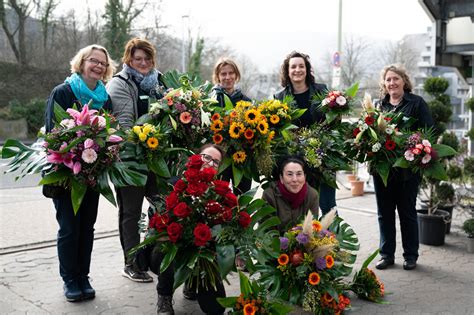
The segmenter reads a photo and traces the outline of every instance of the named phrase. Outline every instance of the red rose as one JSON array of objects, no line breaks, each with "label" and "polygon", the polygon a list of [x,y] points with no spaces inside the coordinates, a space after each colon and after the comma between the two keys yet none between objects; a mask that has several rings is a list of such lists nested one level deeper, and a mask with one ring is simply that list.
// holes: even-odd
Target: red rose
[{"label": "red rose", "polygon": [[174,222],[167,227],[167,231],[169,238],[172,243],[176,243],[177,240],[181,237],[183,229],[183,227],[181,224]]},{"label": "red rose", "polygon": [[211,215],[216,214],[217,214],[222,211],[222,207],[218,202],[214,200],[209,200],[211,201],[208,201],[205,207],[207,213]]},{"label": "red rose", "polygon": [[187,186],[186,182],[181,179],[180,179],[175,183],[174,187],[174,191],[177,193],[181,193],[185,190]]},{"label": "red rose", "polygon": [[211,229],[207,225],[202,223],[198,223],[193,232],[195,237],[194,242],[196,246],[205,246],[208,241],[212,239]]},{"label": "red rose", "polygon": [[240,226],[244,227],[242,228],[247,228],[250,224],[251,223],[251,219],[250,215],[246,212],[245,211],[241,211],[239,214],[239,219],[238,219]]},{"label": "red rose", "polygon": [[166,204],[166,208],[168,211],[173,209],[178,203],[179,201],[178,196],[176,192],[171,192],[168,196],[165,201]]},{"label": "red rose", "polygon": [[201,180],[205,182],[211,182],[214,178],[218,171],[213,168],[209,167],[204,169],[201,172]]},{"label": "red rose", "polygon": [[368,125],[372,125],[375,121],[375,119],[371,116],[367,116],[365,119],[365,123]]},{"label": "red rose", "polygon": [[204,194],[208,188],[208,185],[205,183],[194,182],[189,184],[186,190],[186,192],[193,196],[197,196],[198,197]]},{"label": "red rose", "polygon": [[395,149],[396,145],[396,143],[392,140],[388,140],[385,142],[385,146],[387,150],[391,151]]},{"label": "red rose", "polygon": [[185,177],[189,184],[197,182],[200,180],[200,172],[199,170],[190,168],[183,173]]},{"label": "red rose", "polygon": [[224,211],[222,213],[222,217],[224,221],[228,222],[232,220],[233,212],[232,214],[232,210],[233,209],[226,207]]},{"label": "red rose", "polygon": [[190,156],[186,165],[187,168],[190,169],[200,170],[203,164],[203,161],[200,155],[199,154],[195,154],[195,155]]},{"label": "red rose", "polygon": [[353,136],[355,137],[360,133],[360,129],[359,128],[355,128],[353,131]]},{"label": "red rose", "polygon": [[213,183],[215,187],[214,189],[217,194],[224,196],[228,193],[232,191],[231,190],[229,186],[229,182],[228,181],[218,180],[214,180]]},{"label": "red rose", "polygon": [[173,212],[176,216],[180,218],[184,218],[188,217],[192,210],[185,202],[181,202],[174,208]]},{"label": "red rose", "polygon": [[236,207],[238,204],[238,200],[235,194],[234,194],[230,192],[225,195],[225,201],[224,199],[223,203],[231,208]]},{"label": "red rose", "polygon": [[169,216],[166,214],[161,215],[157,213],[155,213],[151,218],[149,223],[149,227],[154,228],[159,232],[161,232],[165,230],[169,222]]}]

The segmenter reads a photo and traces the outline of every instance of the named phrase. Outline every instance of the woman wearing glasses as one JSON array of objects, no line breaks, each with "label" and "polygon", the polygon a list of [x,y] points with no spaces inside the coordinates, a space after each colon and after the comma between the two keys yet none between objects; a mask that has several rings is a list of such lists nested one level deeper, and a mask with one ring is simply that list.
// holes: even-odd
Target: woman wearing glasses
[{"label": "woman wearing glasses", "polygon": [[[160,89],[165,85],[160,81],[161,73],[155,69],[156,51],[152,44],[145,39],[133,38],[126,45],[122,59],[123,65],[122,70],[114,76],[107,86],[113,105],[113,112],[123,129],[130,129],[139,117],[147,113],[149,109],[149,98],[161,98]],[[156,184],[155,175],[150,172],[145,187],[131,186],[116,189],[119,209],[119,225],[120,239],[123,251],[125,265],[121,275],[135,282],[152,282],[153,278],[145,271],[140,270],[136,262],[127,257],[127,252],[132,248],[140,243],[140,239],[138,222],[141,216],[144,197],[155,194]]]},{"label": "woman wearing glasses", "polygon": [[[53,198],[59,229],[57,236],[57,244],[60,269],[60,274],[64,282],[64,293],[67,301],[73,302],[85,299],[95,298],[95,291],[90,285],[88,276],[90,269],[91,255],[94,237],[94,225],[96,221],[99,201],[99,193],[88,188],[78,212],[75,216],[69,191],[58,192]],[[104,47],[97,45],[90,45],[80,50],[70,62],[72,75],[66,78],[65,82],[55,87],[48,100],[45,115],[46,132],[50,132],[54,126],[54,103],[58,104],[65,110],[75,105],[79,109],[88,104],[91,109],[100,110],[100,109],[111,110],[112,106],[111,101],[107,93],[103,82],[111,78],[115,68],[107,51]]]}]

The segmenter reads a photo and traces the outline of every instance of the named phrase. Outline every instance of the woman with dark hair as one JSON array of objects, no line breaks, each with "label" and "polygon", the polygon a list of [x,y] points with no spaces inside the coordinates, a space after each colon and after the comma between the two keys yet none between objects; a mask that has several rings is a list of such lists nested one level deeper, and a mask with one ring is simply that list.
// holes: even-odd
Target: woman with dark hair
[{"label": "woman with dark hair", "polygon": [[[70,191],[64,191],[53,198],[59,229],[57,235],[57,246],[60,270],[60,274],[64,282],[64,293],[67,301],[74,302],[95,297],[95,290],[91,287],[88,275],[90,270],[91,256],[94,238],[94,226],[97,216],[99,201],[99,193],[88,188],[77,213],[75,216],[72,204]],[[55,87],[49,97],[45,114],[46,131],[50,132],[54,126],[54,104],[58,104],[65,110],[75,105],[80,109],[88,103],[91,109],[100,110],[112,110],[112,103],[103,83],[111,78],[115,68],[107,50],[103,47],[98,45],[90,45],[80,50],[70,62],[72,75],[66,78],[65,82]]]},{"label": "woman with dark hair", "polygon": [[309,209],[312,212],[314,217],[318,218],[318,194],[316,190],[307,184],[306,180],[305,165],[303,161],[296,157],[287,157],[282,162],[279,169],[279,180],[275,182],[271,183],[270,187],[263,192],[262,198],[277,210],[277,215],[280,219],[281,223],[278,228],[281,233],[285,232],[289,227],[294,226],[300,222]]},{"label": "woman with dark hair", "polygon": [[[130,129],[138,118],[147,113],[149,109],[149,98],[161,98],[160,89],[164,85],[161,81],[161,74],[156,68],[156,51],[154,47],[149,41],[139,38],[133,38],[126,44],[122,59],[123,63],[122,71],[116,74],[108,84],[107,89],[111,97],[113,105],[113,111],[122,129]],[[129,186],[116,189],[119,212],[119,233],[124,256],[124,268],[122,272],[123,276],[135,282],[152,282],[153,278],[145,271],[141,270],[137,262],[127,257],[127,252],[140,243],[139,227],[138,223],[141,217],[143,200],[145,196],[151,196],[156,193],[156,176],[150,171],[145,187]]]},{"label": "woman with dark hair", "polygon": [[[274,95],[274,99],[282,100],[288,96],[292,96],[298,108],[306,109],[305,113],[295,121],[293,123],[299,127],[308,127],[314,124],[319,124],[323,122],[325,118],[323,112],[316,110],[319,104],[313,100],[315,94],[321,93],[327,90],[327,85],[315,83],[315,79],[313,74],[309,56],[300,52],[293,51],[284,59],[280,72],[280,78],[282,89]],[[319,183],[319,181],[310,171],[308,178],[308,183],[313,187],[319,190],[320,198],[320,206],[322,214],[326,214],[334,207],[336,207],[336,192],[334,188],[324,183]]]},{"label": "woman with dark hair", "polygon": [[[418,258],[419,240],[416,206],[416,201],[421,178],[420,173],[414,173],[407,169],[391,168],[386,187],[379,175],[373,174],[378,214],[378,218],[380,233],[380,251],[381,259],[376,265],[376,269],[385,269],[394,264],[394,258],[396,246],[396,225],[395,210],[397,209],[400,222],[400,227],[402,239],[404,263],[403,268],[408,271],[416,268],[416,263]],[[379,106],[382,111],[400,113],[407,117],[417,118],[415,122],[410,128],[413,132],[421,128],[433,126],[434,122],[428,107],[423,98],[412,93],[413,86],[405,69],[398,65],[389,65],[382,69],[380,83],[381,101]]]}]

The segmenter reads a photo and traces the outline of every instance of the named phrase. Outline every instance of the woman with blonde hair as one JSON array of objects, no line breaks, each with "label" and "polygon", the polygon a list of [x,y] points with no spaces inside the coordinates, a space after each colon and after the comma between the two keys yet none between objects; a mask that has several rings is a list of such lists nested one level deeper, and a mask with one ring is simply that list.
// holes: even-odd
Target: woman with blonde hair
[{"label": "woman with blonde hair", "polygon": [[[91,255],[94,237],[94,225],[96,221],[99,201],[99,193],[88,188],[76,216],[74,213],[71,200],[71,192],[64,190],[56,193],[53,198],[59,229],[57,236],[57,245],[60,270],[60,274],[64,282],[64,293],[67,301],[73,302],[95,297],[95,290],[91,287],[88,276],[90,269]],[[65,82],[55,87],[48,100],[45,116],[46,132],[50,132],[54,126],[54,103],[58,104],[65,110],[75,105],[79,110],[88,103],[90,108],[98,110],[102,109],[112,111],[111,101],[103,83],[111,78],[115,68],[107,50],[103,47],[98,45],[90,45],[80,50],[71,61],[71,69],[72,75],[66,78]]]}]

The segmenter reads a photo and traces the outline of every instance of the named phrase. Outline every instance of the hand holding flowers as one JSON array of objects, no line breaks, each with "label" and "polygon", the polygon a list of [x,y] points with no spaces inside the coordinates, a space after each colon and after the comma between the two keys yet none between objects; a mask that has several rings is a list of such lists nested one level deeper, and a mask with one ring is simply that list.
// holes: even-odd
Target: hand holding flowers
[{"label": "hand holding flowers", "polygon": [[329,90],[324,93],[315,95],[315,100],[321,102],[318,109],[325,113],[326,118],[325,123],[329,124],[343,115],[349,114],[352,109],[352,102],[357,94],[358,88],[358,82],[350,87],[345,91],[333,90]]}]

